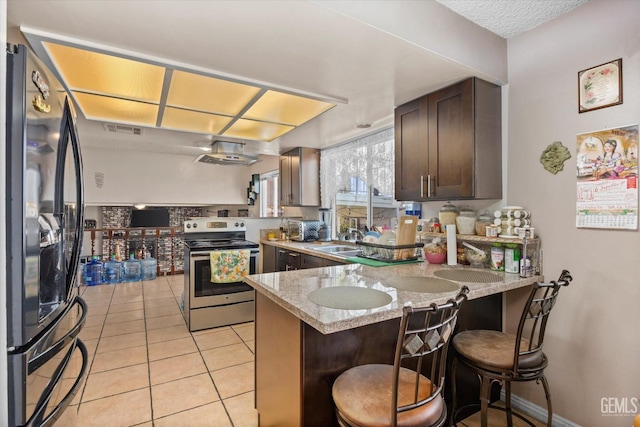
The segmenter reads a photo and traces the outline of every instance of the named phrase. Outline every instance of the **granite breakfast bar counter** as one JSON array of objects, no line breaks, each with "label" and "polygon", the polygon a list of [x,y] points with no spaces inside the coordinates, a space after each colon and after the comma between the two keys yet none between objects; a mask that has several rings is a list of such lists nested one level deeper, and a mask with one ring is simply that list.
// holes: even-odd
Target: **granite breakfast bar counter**
[{"label": "granite breakfast bar counter", "polygon": [[[261,426],[327,426],[336,425],[331,392],[331,387],[336,377],[350,367],[368,363],[392,363],[394,346],[403,305],[408,304],[419,306],[445,302],[456,295],[462,284],[470,287],[469,298],[460,311],[457,330],[476,329],[502,329],[502,293],[531,285],[542,277],[521,278],[512,274],[431,265],[426,262],[378,268],[356,264],[249,276],[244,280],[256,289],[256,317],[255,398]],[[454,281],[445,281],[437,276],[447,271],[455,271],[475,275],[486,283]],[[467,398],[477,399],[476,391],[470,388]]]}]

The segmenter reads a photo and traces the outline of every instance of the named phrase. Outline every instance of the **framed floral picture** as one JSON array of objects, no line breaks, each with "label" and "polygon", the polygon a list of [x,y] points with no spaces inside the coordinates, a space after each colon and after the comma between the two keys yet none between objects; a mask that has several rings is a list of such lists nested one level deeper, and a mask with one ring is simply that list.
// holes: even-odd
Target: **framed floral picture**
[{"label": "framed floral picture", "polygon": [[579,113],[581,113],[616,105],[623,103],[622,74],[622,58],[594,67],[578,72],[579,98]]}]

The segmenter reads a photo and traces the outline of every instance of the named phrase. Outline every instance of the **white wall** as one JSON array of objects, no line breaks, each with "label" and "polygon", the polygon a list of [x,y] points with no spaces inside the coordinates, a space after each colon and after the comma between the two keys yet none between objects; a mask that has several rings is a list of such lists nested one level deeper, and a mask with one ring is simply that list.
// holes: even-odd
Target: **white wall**
[{"label": "white wall", "polygon": [[[171,206],[180,205],[204,205],[231,204],[246,205],[246,190],[252,173],[260,173],[261,168],[272,168],[274,157],[277,166],[277,156],[262,156],[264,160],[250,167],[244,166],[229,166],[194,163],[194,157],[149,152],[123,151],[92,149],[84,149],[83,157],[86,203],[92,205],[131,205],[137,203]],[[102,186],[98,183],[102,178]],[[80,140],[82,145],[82,134]]]},{"label": "white wall", "polygon": [[507,59],[506,40],[480,27],[436,1],[415,1],[409,0],[377,1],[374,8],[369,1],[335,1],[317,0],[313,2],[366,23],[439,55],[475,70],[481,78],[494,82],[507,82]]},{"label": "white wall", "polygon": [[[527,206],[532,212],[532,220],[542,240],[545,279],[555,279],[563,268],[570,269],[575,282],[562,291],[550,319],[545,342],[545,352],[550,360],[547,375],[551,388],[554,412],[583,426],[629,427],[635,414],[624,416],[602,416],[601,398],[640,398],[640,341],[637,330],[640,320],[640,237],[638,231],[579,229],[575,228],[576,180],[575,135],[595,130],[638,123],[640,118],[640,4],[637,0],[593,0],[573,11],[509,41],[509,107],[508,200],[510,204]],[[577,75],[579,71],[613,60],[622,57],[624,101],[621,105],[579,114]],[[554,141],[561,141],[573,153],[563,171],[555,175],[545,171],[539,161],[541,152]],[[543,406],[544,398],[541,385],[514,389],[516,394]]]}]

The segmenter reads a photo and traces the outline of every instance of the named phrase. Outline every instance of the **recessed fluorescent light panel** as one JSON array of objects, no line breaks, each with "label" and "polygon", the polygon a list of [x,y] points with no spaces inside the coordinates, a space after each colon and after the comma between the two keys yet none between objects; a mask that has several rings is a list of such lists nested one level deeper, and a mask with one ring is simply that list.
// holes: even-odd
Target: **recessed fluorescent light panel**
[{"label": "recessed fluorescent light panel", "polygon": [[162,64],[157,61],[138,60],[130,55],[119,55],[103,49],[89,48],[76,43],[64,42],[24,32],[39,56],[45,55],[56,70],[84,115],[87,119],[238,138],[251,140],[272,141],[336,106],[339,101],[327,100],[276,89],[257,84],[244,82],[240,79],[232,79]]}]

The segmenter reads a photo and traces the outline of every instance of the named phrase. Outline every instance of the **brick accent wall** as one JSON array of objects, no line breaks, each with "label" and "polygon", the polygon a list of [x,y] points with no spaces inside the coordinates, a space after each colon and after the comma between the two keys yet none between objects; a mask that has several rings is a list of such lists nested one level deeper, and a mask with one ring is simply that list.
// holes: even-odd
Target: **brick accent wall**
[{"label": "brick accent wall", "polygon": [[[161,274],[167,274],[171,272],[171,266],[174,265],[174,271],[184,271],[184,240],[182,234],[177,235],[172,239],[168,232],[163,232],[158,240],[156,253],[155,235],[146,235],[143,243],[139,232],[132,232],[127,243],[123,235],[117,235],[110,241],[105,233],[102,240],[102,257],[108,259],[110,255],[115,253],[115,244],[120,245],[122,258],[128,258],[130,252],[139,253],[144,246],[158,262]],[[102,228],[129,228],[132,207],[126,206],[107,206],[102,208]],[[184,221],[190,218],[203,216],[204,209],[196,207],[167,207],[169,213],[170,227],[181,227]]]}]

